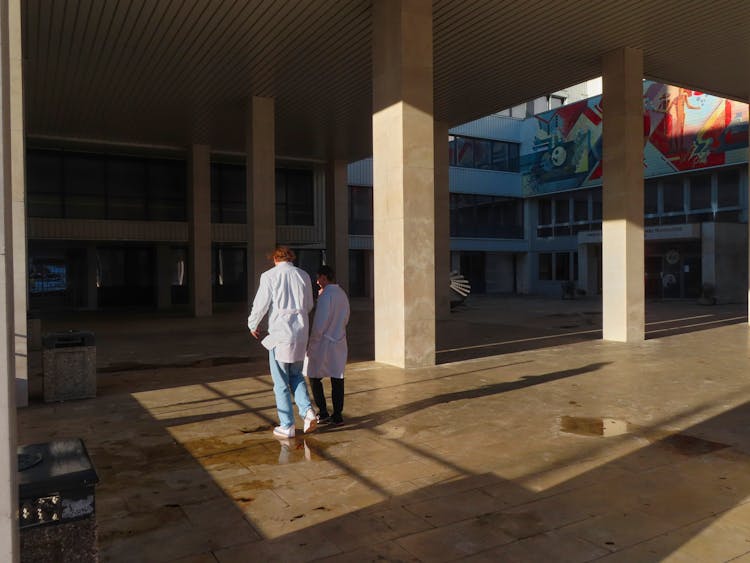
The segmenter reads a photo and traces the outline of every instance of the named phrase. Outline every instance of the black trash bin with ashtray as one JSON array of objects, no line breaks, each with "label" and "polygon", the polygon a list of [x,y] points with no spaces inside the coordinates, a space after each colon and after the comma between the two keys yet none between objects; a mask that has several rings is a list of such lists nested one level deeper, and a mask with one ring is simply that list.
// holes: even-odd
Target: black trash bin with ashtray
[{"label": "black trash bin with ashtray", "polygon": [[95,510],[95,486],[99,480],[84,444],[80,438],[56,440],[38,444],[18,446],[19,521],[20,531],[20,562],[47,562],[58,561],[87,563],[98,561]]}]

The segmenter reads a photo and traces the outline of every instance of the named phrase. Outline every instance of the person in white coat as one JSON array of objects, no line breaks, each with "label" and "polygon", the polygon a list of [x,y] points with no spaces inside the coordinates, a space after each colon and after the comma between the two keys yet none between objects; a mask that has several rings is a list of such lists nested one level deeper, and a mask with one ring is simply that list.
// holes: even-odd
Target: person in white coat
[{"label": "person in white coat", "polygon": [[[315,402],[319,410],[319,423],[343,424],[344,389],[344,373],[348,352],[346,333],[350,312],[350,307],[347,295],[335,281],[335,271],[325,264],[318,269],[317,280],[320,290],[310,336],[307,354],[307,374],[309,378]],[[322,378],[329,378],[331,383],[333,412],[329,417],[322,381]]]},{"label": "person in white coat", "polygon": [[302,370],[308,338],[309,323],[308,316],[313,306],[312,285],[309,274],[293,265],[295,253],[287,247],[277,247],[271,256],[275,266],[262,274],[248,319],[248,328],[257,340],[262,336],[258,326],[268,312],[268,333],[262,340],[262,345],[269,350],[269,361],[280,425],[274,428],[274,435],[281,438],[293,438],[295,433],[292,393],[300,415],[304,421],[304,432],[314,431],[318,420],[311,404]]}]

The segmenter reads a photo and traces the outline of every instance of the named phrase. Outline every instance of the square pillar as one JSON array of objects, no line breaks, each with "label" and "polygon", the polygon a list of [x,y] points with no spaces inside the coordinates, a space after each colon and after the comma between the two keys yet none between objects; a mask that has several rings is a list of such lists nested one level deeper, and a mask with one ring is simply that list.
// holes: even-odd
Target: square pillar
[{"label": "square pillar", "polygon": [[406,368],[435,365],[435,232],[433,108],[432,0],[389,0],[373,3],[373,165],[375,360]]},{"label": "square pillar", "polygon": [[98,288],[97,284],[98,278],[98,254],[96,246],[93,244],[86,245],[86,309],[91,310],[98,310]]},{"label": "square pillar", "polygon": [[643,341],[645,335],[643,156],[643,51],[630,48],[622,48],[603,56],[603,102],[605,115],[603,121],[603,222],[602,227],[603,339],[625,342]]},{"label": "square pillar", "polygon": [[10,92],[7,102],[10,131],[9,147],[10,151],[10,180],[12,189],[13,269],[14,285],[14,322],[15,340],[14,345],[17,406],[28,406],[28,331],[27,327],[28,297],[26,220],[25,203],[25,150],[23,88],[23,70],[20,2],[13,0],[9,3],[8,14],[8,85]]},{"label": "square pillar", "polygon": [[172,305],[172,277],[171,246],[165,243],[159,243],[156,247],[156,276],[157,298],[157,309],[162,310],[169,309]]},{"label": "square pillar", "polygon": [[449,147],[448,143],[449,129],[446,123],[440,122],[434,122],[434,175],[435,197],[435,305],[437,320],[444,320],[450,318],[450,206],[449,179]]},{"label": "square pillar", "polygon": [[[16,0],[0,3],[0,153],[2,160],[0,171],[0,444],[3,453],[0,458],[0,561],[19,561],[17,460],[16,453],[17,436],[16,423],[17,392],[16,381],[16,354],[18,350],[15,335],[18,329],[15,325],[15,318],[23,317],[24,336],[26,323],[25,293],[26,281],[22,284],[24,299],[17,298],[20,294],[15,287],[14,267],[21,260],[25,260],[25,233],[20,233],[24,245],[17,244],[14,237],[18,231],[17,215],[19,210],[23,216],[23,206],[18,204],[18,186],[13,183],[22,177],[23,170],[18,168],[18,144],[23,142],[17,136],[22,133],[22,115],[13,113],[20,111],[21,95],[21,33],[20,2]],[[22,257],[14,260],[14,251],[23,247]],[[18,303],[22,312],[14,311]]]},{"label": "square pillar", "polygon": [[253,97],[248,104],[246,135],[247,234],[248,245],[247,250],[247,265],[248,299],[252,300],[259,282],[260,274],[273,265],[267,258],[276,245],[275,198],[275,116],[274,102],[273,98]]},{"label": "square pillar", "polygon": [[190,199],[189,245],[190,251],[191,285],[191,302],[193,315],[197,317],[212,316],[211,251],[211,216],[210,151],[208,145],[192,145],[189,159]]},{"label": "square pillar", "polygon": [[349,193],[346,161],[335,160],[328,162],[326,169],[326,184],[325,188],[326,200],[326,252],[328,264],[335,270],[338,285],[348,293],[349,287],[349,235],[348,231],[349,207]]}]

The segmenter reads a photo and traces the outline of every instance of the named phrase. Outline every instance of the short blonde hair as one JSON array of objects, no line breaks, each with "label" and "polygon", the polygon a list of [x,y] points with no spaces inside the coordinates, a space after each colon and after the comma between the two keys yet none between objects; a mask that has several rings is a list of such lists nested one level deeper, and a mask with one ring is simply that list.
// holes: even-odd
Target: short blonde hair
[{"label": "short blonde hair", "polygon": [[269,257],[275,262],[293,262],[296,257],[295,253],[287,246],[277,246],[274,250]]}]

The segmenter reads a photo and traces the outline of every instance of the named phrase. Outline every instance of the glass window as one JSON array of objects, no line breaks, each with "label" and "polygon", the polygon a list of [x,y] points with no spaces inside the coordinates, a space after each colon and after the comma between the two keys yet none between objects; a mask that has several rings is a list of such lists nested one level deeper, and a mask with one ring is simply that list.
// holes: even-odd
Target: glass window
[{"label": "glass window", "polygon": [[513,172],[520,172],[520,145],[516,143],[508,143],[509,158],[509,162],[508,171]]},{"label": "glass window", "polygon": [[717,182],[718,186],[717,193],[717,208],[735,207],[739,207],[739,172],[737,169],[721,171],[717,175]]},{"label": "glass window", "polygon": [[539,280],[552,280],[552,253],[541,253],[538,255],[539,259]]},{"label": "glass window", "polygon": [[690,176],[690,209],[694,210],[711,209],[711,174],[699,174]]},{"label": "glass window", "polygon": [[573,206],[574,222],[585,222],[589,220],[588,213],[588,192],[577,192],[572,195],[573,201]]},{"label": "glass window", "polygon": [[555,253],[555,279],[561,281],[565,281],[570,280],[570,254],[567,252]]},{"label": "glass window", "polygon": [[277,225],[314,225],[314,198],[313,175],[312,170],[282,169],[276,169],[276,219]]},{"label": "glass window", "polygon": [[350,186],[349,211],[349,233],[356,235],[373,235],[373,191],[371,187],[367,186]]},{"label": "glass window", "polygon": [[456,160],[455,165],[462,167],[474,167],[474,144],[472,139],[458,137],[456,140]]},{"label": "glass window", "polygon": [[491,167],[492,150],[490,141],[484,140],[474,139],[474,167],[481,169],[490,169]]},{"label": "glass window", "polygon": [[565,101],[565,97],[557,95],[551,95],[549,98],[549,109],[555,109],[564,105]]},{"label": "glass window", "polygon": [[105,161],[97,156],[82,155],[69,155],[64,158],[63,167],[63,174],[65,198],[65,216],[69,218],[90,219],[106,219],[106,198],[104,168]]},{"label": "glass window", "polygon": [[146,195],[146,168],[144,163],[141,159],[110,158],[107,163],[108,218],[124,220],[145,220],[147,216]]},{"label": "glass window", "polygon": [[592,196],[592,221],[596,222],[602,220],[602,193],[601,188],[597,188],[592,190],[591,194]]},{"label": "glass window", "polygon": [[662,181],[663,205],[663,212],[667,213],[674,212],[684,212],[683,189],[683,185],[682,178],[670,178]]},{"label": "glass window", "polygon": [[26,163],[27,203],[27,212],[30,217],[60,218],[64,217],[62,178],[62,159],[59,153],[48,151],[28,151]]},{"label": "glass window", "polygon": [[552,204],[551,200],[547,199],[538,199],[538,225],[548,225],[552,224]]},{"label": "glass window", "polygon": [[494,141],[492,144],[492,168],[495,170],[499,170],[504,171],[509,170],[509,156],[508,149],[509,143],[498,141]]},{"label": "glass window", "polygon": [[246,166],[220,163],[214,163],[211,167],[211,210],[212,222],[219,223],[246,223]]},{"label": "glass window", "polygon": [[31,149],[27,153],[27,182],[29,215],[33,217],[61,217],[91,219],[141,220],[186,220],[186,169],[184,161],[101,154],[76,153],[69,151],[48,151]]},{"label": "glass window", "polygon": [[560,198],[555,200],[555,224],[566,224],[570,222],[570,201],[567,197],[565,198]]},{"label": "glass window", "polygon": [[187,217],[187,173],[185,161],[157,160],[147,160],[147,171],[149,198],[148,205],[149,218],[153,220],[172,221],[185,221]]},{"label": "glass window", "polygon": [[509,198],[471,194],[463,194],[451,193],[450,198],[450,231],[452,236],[469,237],[504,238],[523,238],[523,207],[522,200],[518,198]]},{"label": "glass window", "polygon": [[645,181],[644,188],[644,214],[658,214],[658,182],[653,180]]},{"label": "glass window", "polygon": [[502,171],[519,172],[519,145],[516,143],[512,143],[501,141],[492,141],[492,169]]},{"label": "glass window", "polygon": [[457,141],[455,136],[449,134],[449,165],[456,166],[456,161]]}]

